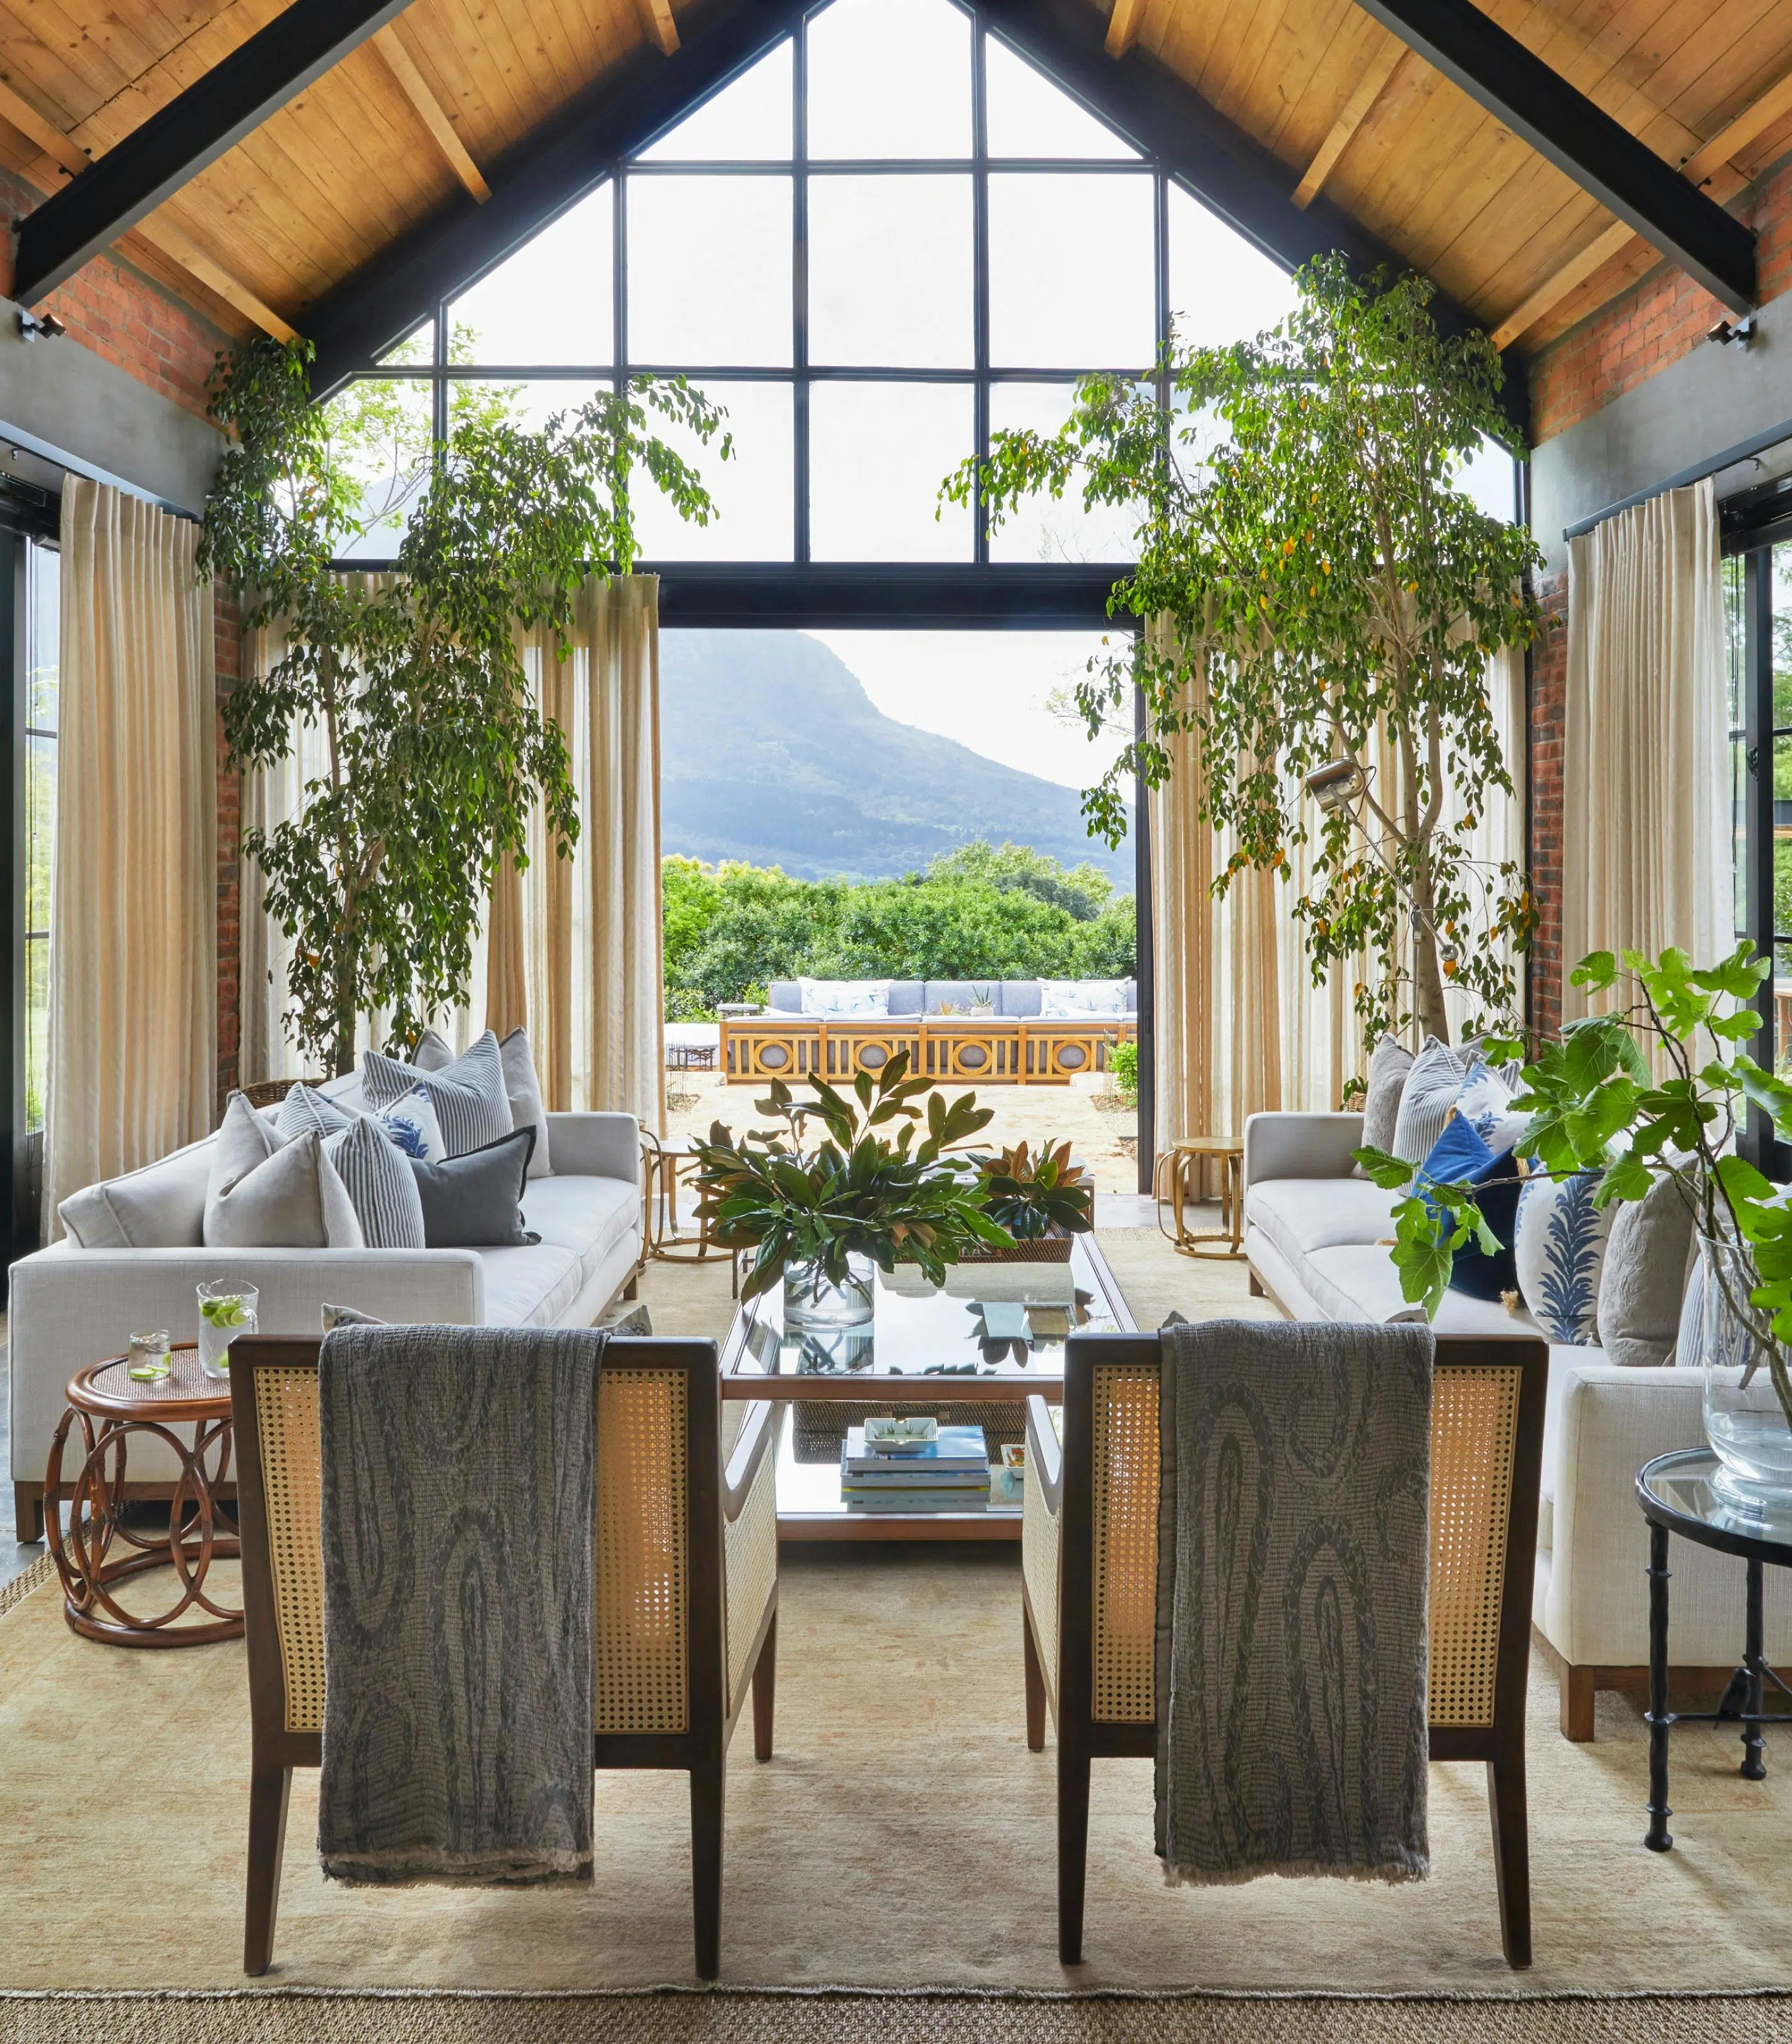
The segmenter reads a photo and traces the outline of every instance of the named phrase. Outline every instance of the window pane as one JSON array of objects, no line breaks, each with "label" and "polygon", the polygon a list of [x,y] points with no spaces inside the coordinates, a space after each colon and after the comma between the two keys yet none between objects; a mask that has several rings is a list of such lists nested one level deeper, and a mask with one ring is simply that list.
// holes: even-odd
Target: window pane
[{"label": "window pane", "polygon": [[609,385],[587,378],[493,379],[473,378],[452,379],[448,383],[450,432],[463,425],[508,422],[532,431],[539,431],[554,414],[574,412]]},{"label": "window pane", "polygon": [[325,406],[333,452],[361,490],[356,516],[368,528],[360,537],[344,542],[342,557],[351,559],[385,559],[396,555],[406,523],[423,488],[432,435],[432,402],[430,384],[419,379],[371,378],[353,382]]},{"label": "window pane", "polygon": [[1177,340],[1184,345],[1221,344],[1254,336],[1280,321],[1298,301],[1291,278],[1179,186],[1171,183],[1167,199],[1169,304]]},{"label": "window pane", "polygon": [[434,360],[435,326],[433,318],[417,325],[406,338],[379,359],[379,367],[431,367]]},{"label": "window pane", "polygon": [[994,157],[1030,158],[1136,159],[1140,152],[1075,101],[1025,60],[992,36],[985,41],[988,150]]},{"label": "window pane", "polygon": [[449,359],[455,363],[515,365],[608,365],[613,355],[613,195],[607,182],[558,218],[448,305]]},{"label": "window pane", "polygon": [[[1085,510],[1079,489],[1075,488],[1059,501],[1042,494],[1027,500],[990,532],[990,560],[1004,563],[1127,562],[1136,557],[1135,517],[1109,506]],[[990,431],[1028,429],[1043,434],[1056,433],[1070,416],[1075,387],[1069,384],[996,383],[990,389]]]},{"label": "window pane", "polygon": [[[1154,201],[1149,175],[994,174],[989,179],[991,359],[997,366],[1075,368],[1147,367],[1155,359]],[[1067,251],[1101,251],[1097,265],[1067,259]]]},{"label": "window pane", "polygon": [[26,738],[26,831],[27,853],[24,906],[26,931],[44,932],[50,928],[56,789],[57,741],[52,737],[32,736]]},{"label": "window pane", "polygon": [[812,178],[809,196],[810,359],[821,365],[969,367],[974,361],[972,198],[968,175],[825,175]]},{"label": "window pane", "polygon": [[808,36],[807,149],[812,159],[914,157],[967,158],[971,152],[970,21],[946,0],[836,0],[810,22]]},{"label": "window pane", "polygon": [[1772,611],[1771,655],[1773,670],[1773,720],[1775,728],[1792,725],[1792,543],[1782,542],[1772,549]]},{"label": "window pane", "polygon": [[649,410],[650,429],[697,468],[717,507],[706,528],[685,522],[646,478],[636,480],[633,505],[642,557],[652,560],[790,560],[794,551],[793,395],[790,384],[711,382],[705,384],[706,393],[727,413],[724,430],[733,436],[731,459],[721,461],[716,440],[706,447]]},{"label": "window pane", "polygon": [[969,509],[938,505],[940,484],[974,451],[974,402],[969,386],[834,382],[814,386],[810,396],[810,512],[812,557],[828,560],[967,560],[972,553]]},{"label": "window pane", "polygon": [[1745,743],[1735,738],[1730,744],[1730,785],[1732,813],[1732,878],[1734,929],[1739,936],[1747,932],[1747,851],[1748,778]]},{"label": "window pane", "polygon": [[1509,524],[1517,521],[1517,469],[1509,451],[1496,441],[1484,436],[1478,452],[1459,467],[1453,478],[1455,486],[1467,494],[1482,513]]},{"label": "window pane", "polygon": [[791,44],[783,42],[640,154],[648,161],[707,160],[789,161],[793,155],[793,83]]},{"label": "window pane", "polygon": [[35,729],[55,732],[58,727],[58,690],[60,674],[60,554],[56,549],[33,542],[28,547],[28,676],[27,723]]},{"label": "window pane", "polygon": [[788,176],[675,176],[632,177],[628,183],[629,326],[628,344],[631,361],[666,366],[789,366],[792,359],[792,184]]},{"label": "window pane", "polygon": [[1723,613],[1725,641],[1727,711],[1729,728],[1734,732],[1742,730],[1745,720],[1746,632],[1744,609],[1745,571],[1742,555],[1727,555],[1722,559]]},{"label": "window pane", "polygon": [[1773,740],[1774,933],[1779,937],[1792,937],[1792,738],[1782,737]]},{"label": "window pane", "polygon": [[48,1059],[48,943],[45,938],[27,939],[25,947],[26,987],[25,1039],[25,1122],[27,1132],[34,1133],[44,1128]]}]

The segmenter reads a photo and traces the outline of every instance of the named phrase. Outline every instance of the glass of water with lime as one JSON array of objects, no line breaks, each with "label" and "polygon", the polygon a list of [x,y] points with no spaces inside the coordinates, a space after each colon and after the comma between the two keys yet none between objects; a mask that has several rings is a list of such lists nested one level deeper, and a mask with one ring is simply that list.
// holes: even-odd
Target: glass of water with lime
[{"label": "glass of water with lime", "polygon": [[258,1288],[223,1281],[215,1281],[197,1286],[198,1308],[198,1358],[202,1374],[213,1379],[229,1380],[230,1345],[237,1336],[257,1331]]},{"label": "glass of water with lime", "polygon": [[130,1334],[127,1361],[129,1377],[133,1381],[153,1382],[164,1381],[170,1376],[171,1364],[170,1335],[166,1329],[160,1329]]}]

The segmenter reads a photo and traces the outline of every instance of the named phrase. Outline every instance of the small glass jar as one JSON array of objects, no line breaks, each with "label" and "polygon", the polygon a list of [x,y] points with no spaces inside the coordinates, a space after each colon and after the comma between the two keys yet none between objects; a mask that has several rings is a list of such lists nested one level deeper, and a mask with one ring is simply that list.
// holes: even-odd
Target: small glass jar
[{"label": "small glass jar", "polygon": [[131,1381],[140,1382],[164,1381],[171,1373],[171,1337],[167,1329],[131,1333],[129,1339],[126,1371]]}]

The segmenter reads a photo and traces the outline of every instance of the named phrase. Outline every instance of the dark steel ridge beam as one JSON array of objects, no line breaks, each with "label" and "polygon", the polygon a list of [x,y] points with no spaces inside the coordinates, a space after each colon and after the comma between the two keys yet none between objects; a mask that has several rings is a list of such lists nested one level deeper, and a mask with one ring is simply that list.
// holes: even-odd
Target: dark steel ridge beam
[{"label": "dark steel ridge beam", "polygon": [[[1359,271],[1413,267],[1322,194],[1303,210],[1292,199],[1298,175],[1236,126],[1172,71],[1136,44],[1118,60],[1106,54],[1105,17],[1086,0],[975,0],[975,8],[990,27],[1148,152],[1161,159],[1177,178],[1246,240],[1290,271],[1323,253],[1340,250]],[[1509,349],[1501,402],[1508,416],[1528,438],[1530,406],[1525,358]],[[1432,301],[1432,313],[1440,328],[1455,334],[1478,329],[1479,323],[1440,289]]]},{"label": "dark steel ridge beam", "polygon": [[1360,6],[1732,310],[1746,313],[1755,303],[1757,281],[1755,236],[1750,230],[1468,0],[1357,0]]},{"label": "dark steel ridge beam", "polygon": [[710,5],[679,12],[680,49],[670,59],[643,45],[486,171],[492,197],[482,206],[459,193],[426,221],[336,286],[299,323],[316,346],[312,388],[321,398],[392,348],[429,314],[435,304],[493,266],[613,170],[617,159],[643,148],[792,32],[807,0],[710,0]]},{"label": "dark steel ridge beam", "polygon": [[[662,625],[776,628],[1107,628],[1109,597],[1125,568],[1086,565],[837,564],[801,566],[768,563],[740,567],[643,563],[640,571],[660,574],[660,615]],[[1132,620],[1122,618],[1112,625],[1118,632],[1132,628]]]},{"label": "dark steel ridge beam", "polygon": [[398,13],[408,0],[292,0],[283,11],[19,223],[13,297],[27,306],[40,300]]}]

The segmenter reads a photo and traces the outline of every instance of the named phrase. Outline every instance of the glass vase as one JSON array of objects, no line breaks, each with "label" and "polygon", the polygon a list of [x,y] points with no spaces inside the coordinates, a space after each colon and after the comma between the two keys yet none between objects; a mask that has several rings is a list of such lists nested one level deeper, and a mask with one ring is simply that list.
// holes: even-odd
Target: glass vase
[{"label": "glass vase", "polygon": [[235,1338],[258,1331],[258,1288],[225,1281],[215,1281],[197,1286],[198,1317],[197,1354],[202,1374],[213,1380],[228,1381],[229,1374],[229,1348]]},{"label": "glass vase", "polygon": [[828,1277],[820,1260],[795,1260],[785,1265],[783,1277],[783,1318],[786,1329],[825,1331],[862,1326],[872,1320],[875,1311],[874,1266],[868,1257],[852,1256],[848,1260],[848,1277],[844,1283],[836,1285]]},{"label": "glass vase", "polygon": [[1792,1426],[1785,1398],[1792,1357],[1771,1332],[1768,1312],[1750,1304],[1750,1294],[1761,1282],[1746,1244],[1703,1239],[1701,1243],[1702,1307],[1700,1334],[1704,1379],[1704,1421],[1708,1442],[1720,1462],[1713,1486],[1728,1504],[1752,1516],[1792,1521]]}]

